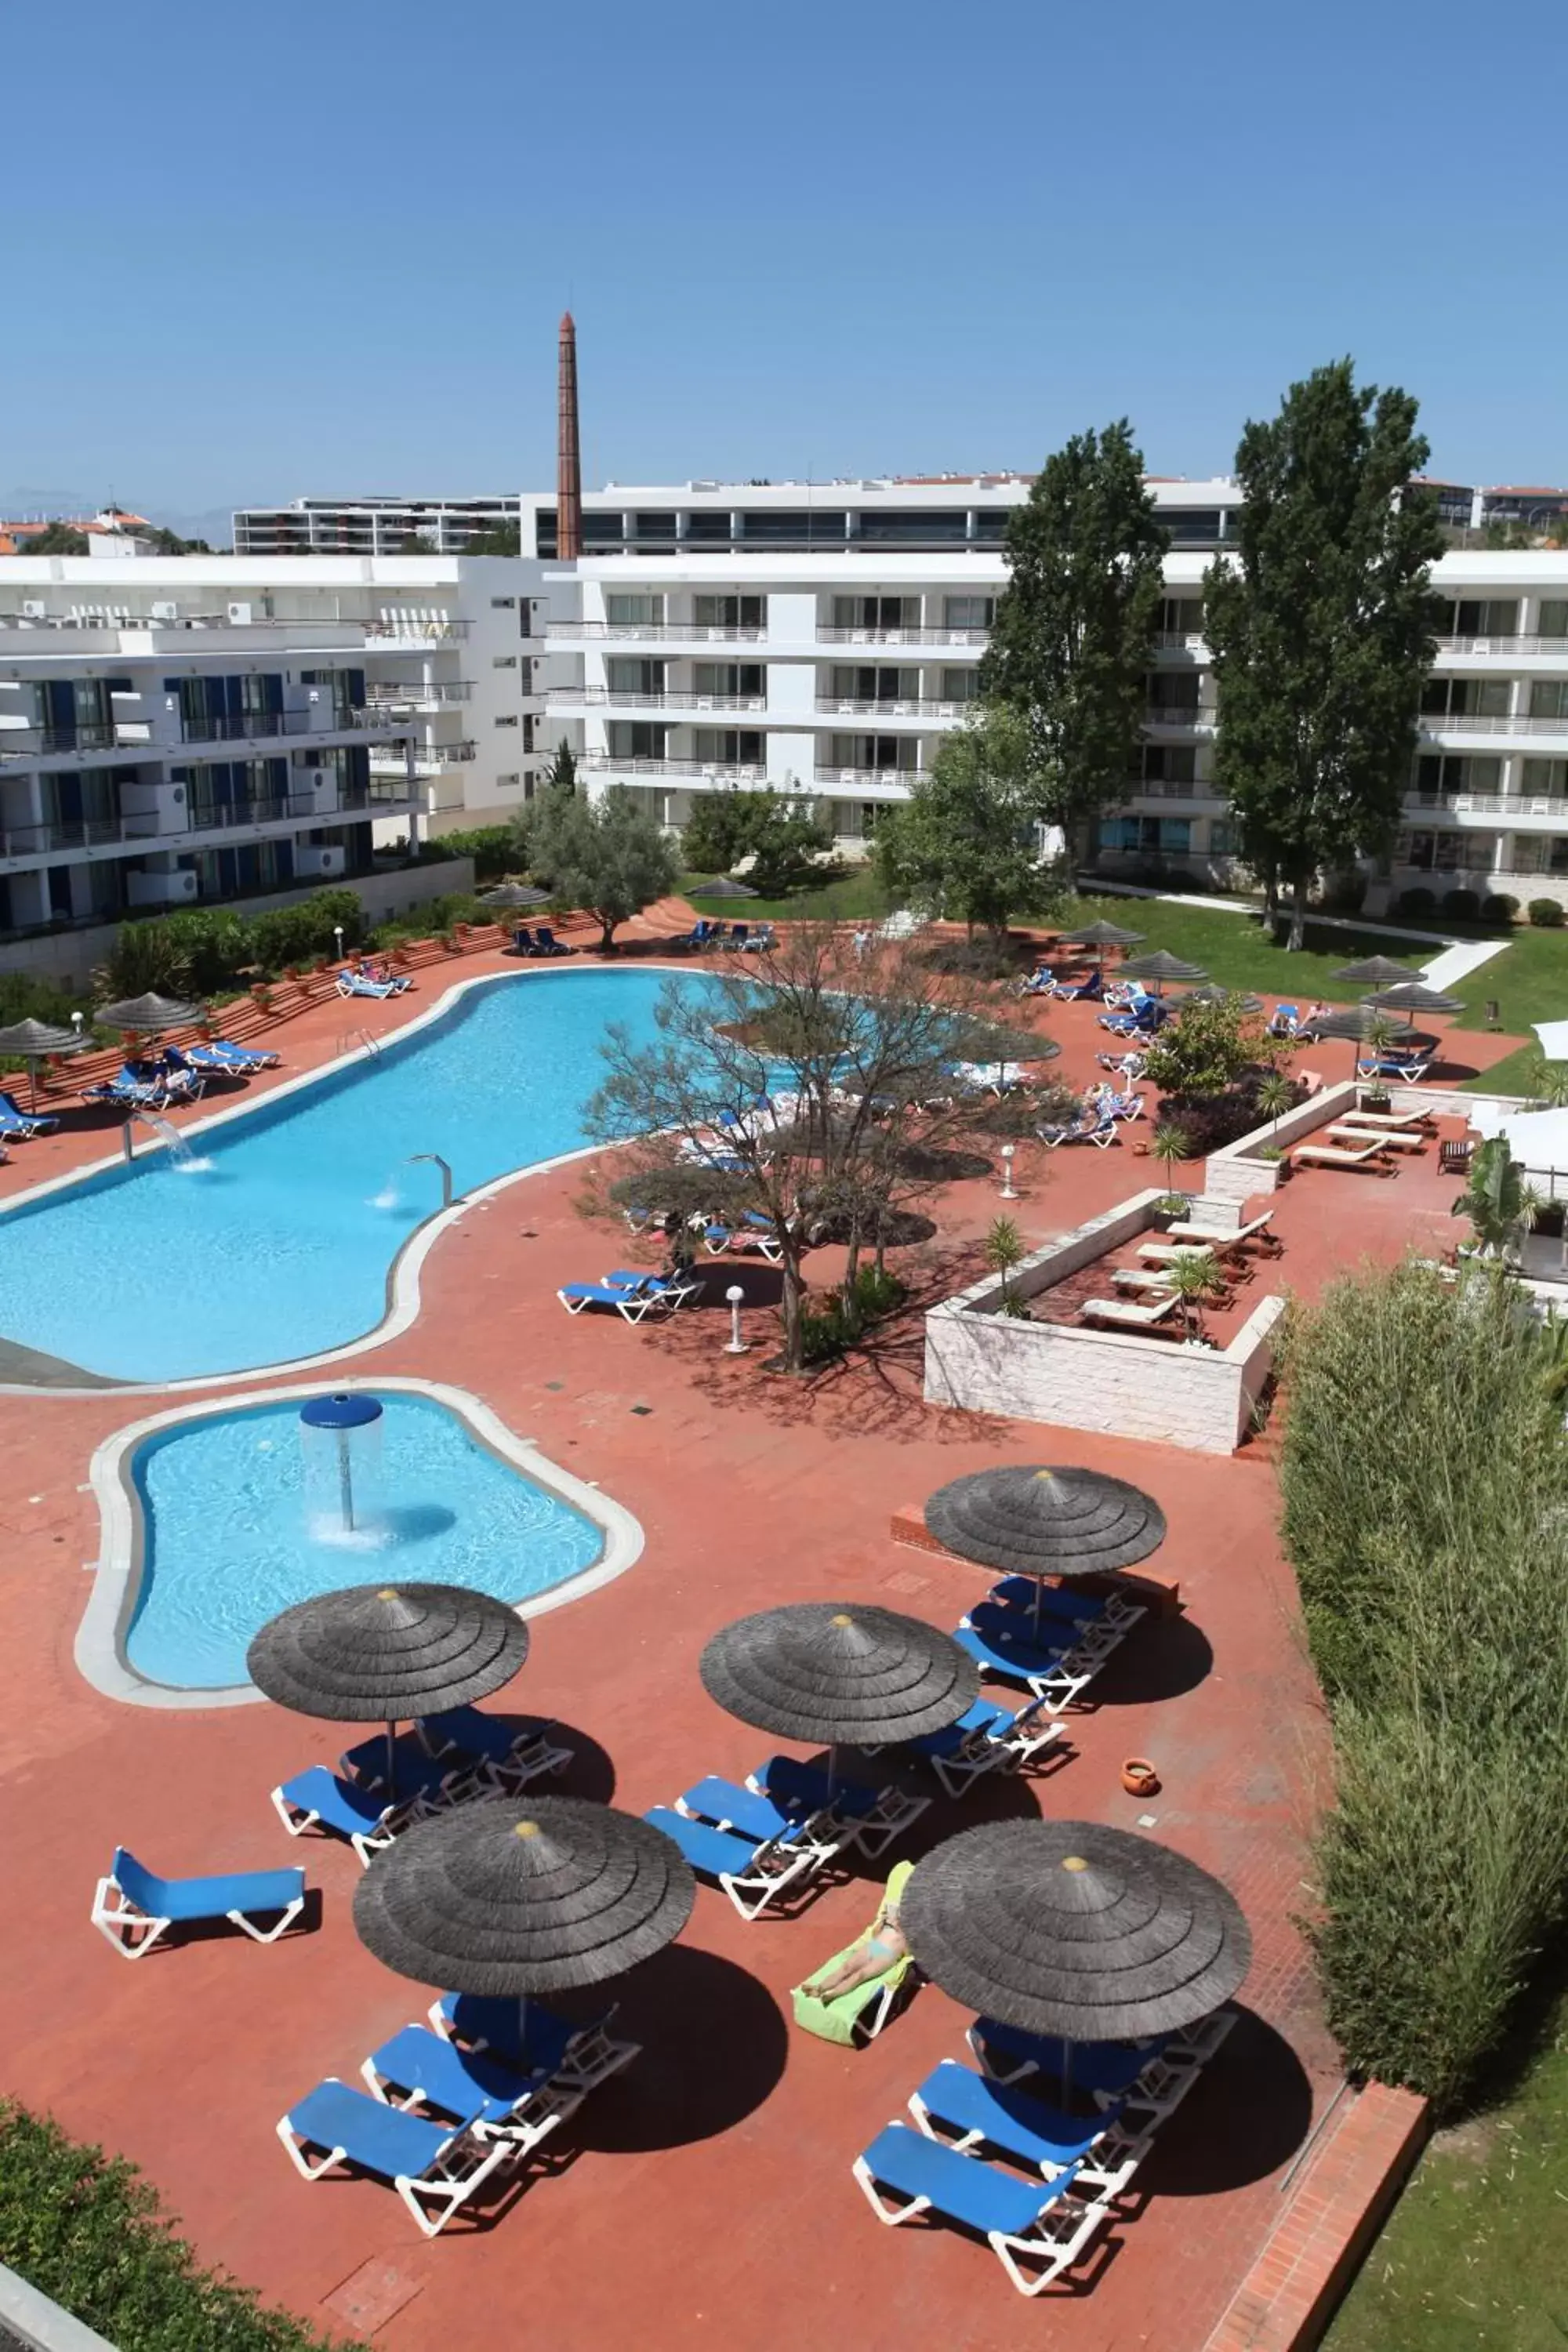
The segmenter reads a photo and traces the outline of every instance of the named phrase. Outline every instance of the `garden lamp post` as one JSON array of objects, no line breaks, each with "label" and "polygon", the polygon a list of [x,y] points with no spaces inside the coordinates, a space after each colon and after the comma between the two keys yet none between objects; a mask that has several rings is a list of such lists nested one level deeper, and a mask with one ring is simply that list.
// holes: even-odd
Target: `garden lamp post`
[{"label": "garden lamp post", "polygon": [[748,1346],[742,1337],[741,1314],[745,1294],[742,1287],[737,1284],[727,1287],[726,1297],[731,1309],[731,1324],[730,1339],[722,1351],[736,1356],[748,1351]]},{"label": "garden lamp post", "polygon": [[1003,1165],[1003,1180],[999,1198],[1011,1202],[1020,1197],[1013,1183],[1013,1167],[1016,1147],[1012,1142],[1005,1142],[1001,1147],[1000,1155]]}]

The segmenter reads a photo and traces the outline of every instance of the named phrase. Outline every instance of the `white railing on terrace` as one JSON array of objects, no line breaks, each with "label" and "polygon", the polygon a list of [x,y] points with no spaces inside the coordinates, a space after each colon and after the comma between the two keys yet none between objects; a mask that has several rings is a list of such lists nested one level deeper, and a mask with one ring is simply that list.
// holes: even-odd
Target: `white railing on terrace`
[{"label": "white railing on terrace", "polygon": [[813,773],[817,784],[829,784],[851,793],[858,788],[895,786],[911,790],[928,772],[922,768],[886,768],[837,767],[817,765]]},{"label": "white railing on terrace", "polygon": [[580,621],[550,621],[546,627],[546,638],[574,640],[664,640],[685,639],[704,642],[763,642],[768,634],[762,626],[689,622],[662,622],[621,623]]},{"label": "white railing on terrace", "polygon": [[836,644],[900,644],[984,647],[989,642],[989,630],[942,625],[844,626],[818,625],[815,633],[817,642]]},{"label": "white railing on terrace", "polygon": [[1568,713],[1558,717],[1450,713],[1422,713],[1418,723],[1421,734],[1430,736],[1453,733],[1568,736]]},{"label": "white railing on terrace", "polygon": [[1462,656],[1500,654],[1558,655],[1568,667],[1568,637],[1515,634],[1484,636],[1439,635],[1436,642],[1439,652]]},{"label": "white railing on terrace", "polygon": [[442,643],[466,638],[469,633],[469,621],[439,615],[407,614],[384,615],[363,624],[365,638],[406,643]]},{"label": "white railing on terrace", "polygon": [[1153,705],[1146,709],[1143,719],[1144,728],[1188,730],[1212,730],[1217,722],[1215,709],[1196,707]]},{"label": "white railing on terrace", "polygon": [[612,706],[656,709],[740,711],[755,712],[766,710],[765,694],[736,695],[706,694],[684,690],[671,690],[657,693],[632,692],[597,686],[551,688],[545,698],[547,709],[568,709],[578,707]]},{"label": "white railing on terrace", "polygon": [[909,718],[940,719],[961,719],[972,706],[964,701],[920,698],[861,698],[818,696],[814,706],[818,715],[839,715],[875,719],[889,718]]},{"label": "white railing on terrace", "polygon": [[469,680],[421,682],[394,683],[380,680],[366,686],[366,708],[374,709],[407,708],[416,705],[466,703],[471,697],[473,689]]},{"label": "white railing on terrace", "polygon": [[766,768],[762,764],[671,759],[640,755],[620,757],[609,752],[588,752],[578,755],[578,765],[588,772],[645,776],[687,777],[759,785],[766,781]]}]

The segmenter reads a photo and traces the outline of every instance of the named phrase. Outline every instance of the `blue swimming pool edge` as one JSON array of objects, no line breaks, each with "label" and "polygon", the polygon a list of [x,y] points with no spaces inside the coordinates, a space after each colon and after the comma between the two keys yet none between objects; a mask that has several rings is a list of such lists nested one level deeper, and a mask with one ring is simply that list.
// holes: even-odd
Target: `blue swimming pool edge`
[{"label": "blue swimming pool edge", "polygon": [[[188,1689],[153,1683],[130,1664],[126,1647],[145,1565],[145,1517],[133,1465],[143,1443],[177,1426],[321,1393],[319,1380],[293,1384],[238,1391],[211,1403],[181,1405],[123,1426],[102,1441],[92,1455],[88,1478],[99,1507],[100,1532],[98,1559],[86,1565],[94,1580],[75,1636],[74,1655],[79,1673],[100,1695],[131,1705],[175,1709],[220,1708],[259,1702],[264,1695],[253,1685]],[[623,1505],[541,1454],[534,1440],[518,1435],[481,1400],[465,1390],[415,1377],[364,1378],[338,1383],[349,1391],[395,1392],[428,1398],[456,1414],[490,1454],[591,1520],[603,1536],[601,1556],[589,1568],[515,1606],[520,1616],[530,1619],[576,1601],[613,1581],[634,1565],[645,1546],[642,1525]]]},{"label": "blue swimming pool edge", "polygon": [[[455,1199],[450,1207],[436,1210],[408,1234],[388,1269],[386,1313],[375,1327],[334,1349],[269,1364],[153,1381],[101,1381],[81,1386],[0,1381],[0,1395],[41,1398],[100,1398],[110,1393],[134,1397],[214,1390],[236,1380],[323,1369],[386,1344],[414,1326],[421,1305],[419,1270],[437,1238],[472,1207],[487,1203],[514,1184],[582,1160],[615,1145],[588,1144],[544,1160],[523,1164]],[[178,1130],[184,1141],[237,1120],[264,1113],[287,1097],[360,1066],[384,1047],[401,1043],[446,1016],[466,992],[485,985],[562,979],[616,968],[596,961],[563,971],[559,968],[472,973],[456,982],[414,1020],[378,1037],[374,1047],[339,1056],[268,1090],[265,1095],[204,1116]],[[56,1194],[114,1173],[124,1165],[121,1156],[111,1155],[26,1189],[0,1203],[0,1219],[37,1206]],[[690,966],[640,961],[627,969],[690,978]]]}]

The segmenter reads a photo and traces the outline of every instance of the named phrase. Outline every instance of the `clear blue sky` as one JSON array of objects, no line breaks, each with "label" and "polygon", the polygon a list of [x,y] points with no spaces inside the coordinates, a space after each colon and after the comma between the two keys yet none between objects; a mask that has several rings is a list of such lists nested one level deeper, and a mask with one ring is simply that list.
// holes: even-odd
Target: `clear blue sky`
[{"label": "clear blue sky", "polygon": [[65,490],[182,514],[303,493],[544,487],[552,475],[555,321],[568,301],[579,320],[586,482],[1029,467],[1073,429],[1128,413],[1153,471],[1199,474],[1227,466],[1240,425],[1312,364],[1350,351],[1364,375],[1418,394],[1437,472],[1469,481],[1568,479],[1561,93],[1568,33],[1563,0],[1458,7],[1452,0],[1322,0],[1305,11],[1264,0],[609,0],[553,7],[540,0],[272,0],[244,8],[174,0],[142,16],[113,0],[6,12],[7,137],[0,154],[8,347],[0,377],[0,495]]}]

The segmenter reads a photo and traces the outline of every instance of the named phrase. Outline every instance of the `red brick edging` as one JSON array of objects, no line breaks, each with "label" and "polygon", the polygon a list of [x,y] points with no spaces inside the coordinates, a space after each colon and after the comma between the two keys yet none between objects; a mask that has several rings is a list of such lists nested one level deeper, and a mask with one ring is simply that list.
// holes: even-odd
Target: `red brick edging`
[{"label": "red brick edging", "polygon": [[1254,2264],[1205,2346],[1205,2352],[1306,2352],[1318,2343],[1424,2145],[1428,2126],[1428,2103],[1406,2091],[1372,2083],[1342,2108],[1327,2137],[1293,2189]]}]

